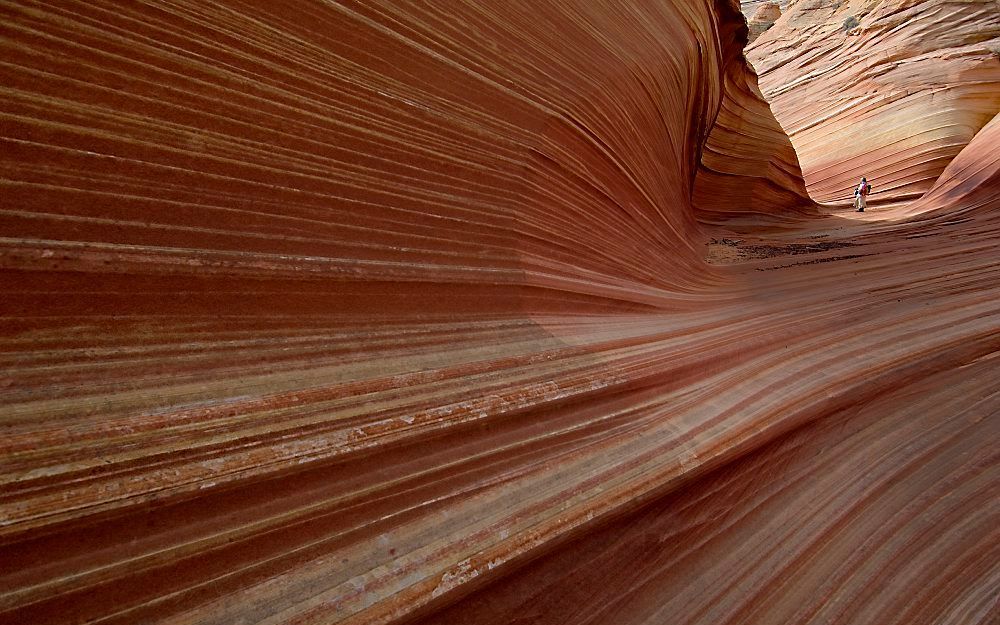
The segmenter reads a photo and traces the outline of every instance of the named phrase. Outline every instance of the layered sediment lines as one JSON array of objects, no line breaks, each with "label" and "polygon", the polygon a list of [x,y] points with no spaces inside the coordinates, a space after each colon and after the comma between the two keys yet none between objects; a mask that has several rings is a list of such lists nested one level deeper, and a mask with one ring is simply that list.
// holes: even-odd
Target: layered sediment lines
[{"label": "layered sediment lines", "polygon": [[871,202],[880,203],[917,199],[928,191],[947,165],[1000,109],[1000,12],[994,0],[951,2],[900,0],[821,1],[792,3],[772,28],[754,42],[747,52],[760,77],[760,85],[778,119],[795,146],[811,196],[820,202],[848,203],[861,175],[876,182]]},{"label": "layered sediment lines", "polygon": [[[996,475],[983,467],[996,461],[995,428],[983,416],[996,416],[1000,387],[994,359],[936,373],[903,388],[889,389],[806,428],[800,428],[638,511],[572,542],[534,563],[528,573],[511,576],[425,621],[443,625],[534,623],[988,623],[995,617],[997,540],[994,508],[987,513],[982,504],[995,496]],[[920,594],[894,591],[900,580]]]},{"label": "layered sediment lines", "polygon": [[[769,215],[815,214],[816,206],[807,192],[794,148],[774,117],[758,88],[756,76],[748,68],[742,53],[736,45],[726,49],[722,74],[723,98],[711,131],[702,148],[692,199],[696,217],[703,223],[716,223],[721,219],[754,214],[758,217]],[[720,33],[723,41],[742,40],[745,36],[742,23],[728,23],[728,29]]]},{"label": "layered sediment lines", "polygon": [[898,211],[905,215],[928,213],[927,217],[947,217],[971,211],[982,212],[993,218],[992,208],[1000,202],[1000,150],[996,150],[1000,142],[1000,113],[997,114],[949,164],[929,192],[917,201]]},{"label": "layered sediment lines", "polygon": [[993,252],[1000,223],[992,124],[956,158],[915,218],[884,224],[816,215],[790,148],[741,59],[746,30],[736,2],[580,3],[240,2],[23,2],[0,3],[0,186],[0,623],[617,623],[986,623],[996,615],[998,378],[1000,270]]}]

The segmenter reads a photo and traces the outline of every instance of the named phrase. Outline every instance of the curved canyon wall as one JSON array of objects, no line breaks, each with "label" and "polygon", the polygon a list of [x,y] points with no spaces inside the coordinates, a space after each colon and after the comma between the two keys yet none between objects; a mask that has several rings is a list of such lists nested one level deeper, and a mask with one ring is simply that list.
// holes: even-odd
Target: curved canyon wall
[{"label": "curved canyon wall", "polygon": [[986,214],[982,217],[995,217],[991,210],[1000,200],[1000,149],[1000,113],[998,113],[948,165],[929,192],[900,212],[909,215],[927,213],[927,217],[933,216],[953,219],[954,215],[971,211]]},{"label": "curved canyon wall", "polygon": [[783,16],[746,51],[760,76],[760,86],[796,148],[811,196],[820,202],[845,203],[852,201],[852,190],[862,175],[875,181],[873,203],[917,199],[929,189],[947,165],[1000,109],[1000,11],[995,0],[944,3],[936,0],[802,0],[790,4]]},{"label": "curved canyon wall", "polygon": [[720,41],[730,43],[723,48],[721,73],[722,81],[722,101],[707,139],[703,144],[694,186],[693,202],[699,221],[711,223],[736,216],[754,214],[758,217],[765,215],[811,214],[815,213],[815,204],[808,196],[796,154],[790,141],[776,120],[757,85],[757,77],[748,66],[738,43],[747,40],[747,30],[744,21],[733,15],[731,8],[723,3],[718,6],[725,17],[719,33]]},{"label": "curved canyon wall", "polygon": [[807,197],[795,155],[742,60],[747,28],[735,1],[511,3],[473,2],[161,1],[138,3],[19,0],[0,4],[0,90],[0,426],[0,622],[129,624],[512,623],[986,623],[995,614],[997,453],[1000,272],[992,252],[999,227],[993,123],[954,162],[914,221],[878,224],[820,217]]}]

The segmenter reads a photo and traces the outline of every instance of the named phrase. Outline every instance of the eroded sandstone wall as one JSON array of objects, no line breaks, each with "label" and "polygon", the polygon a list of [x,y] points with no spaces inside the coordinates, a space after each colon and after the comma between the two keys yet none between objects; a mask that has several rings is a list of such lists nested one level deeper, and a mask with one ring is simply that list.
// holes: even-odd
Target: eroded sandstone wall
[{"label": "eroded sandstone wall", "polygon": [[795,145],[811,195],[818,201],[847,203],[861,175],[875,181],[874,202],[916,199],[928,190],[950,161],[1000,109],[1000,12],[994,0],[954,2],[899,0],[819,0],[792,4],[775,26],[757,40],[748,51],[773,110]]},{"label": "eroded sandstone wall", "polygon": [[[704,145],[722,105],[750,93],[723,93],[742,47],[734,4],[701,2],[618,3],[366,2],[24,2],[0,3],[3,55],[0,136],[3,393],[2,619],[17,622],[268,621],[394,618],[426,604],[493,567],[532,552],[570,529],[526,494],[563,479],[531,467],[557,442],[536,440],[518,461],[503,454],[563,420],[576,439],[581,414],[564,404],[632,381],[623,363],[609,363],[554,314],[600,329],[587,314],[690,310],[692,294],[726,281],[704,264],[700,218],[690,203]],[[771,159],[771,138],[789,166],[788,140],[773,134],[755,145],[753,158]],[[491,544],[501,549],[486,568],[466,564]],[[591,472],[565,465],[558,474],[586,482]],[[635,338],[605,336],[627,354]],[[769,210],[750,197],[733,211]],[[496,534],[497,513],[514,523]],[[782,172],[777,184],[802,185]],[[715,164],[728,158],[716,142]],[[573,525],[599,513],[589,508]]]},{"label": "eroded sandstone wall", "polygon": [[764,32],[773,26],[776,21],[781,17],[781,10],[779,4],[775,2],[765,2],[758,5],[751,16],[748,19],[749,32],[748,43],[752,43]]},{"label": "eroded sandstone wall", "polygon": [[920,215],[921,221],[932,218],[953,222],[957,219],[969,219],[967,212],[977,213],[982,218],[994,218],[993,209],[1000,201],[1000,152],[997,148],[1000,143],[1000,113],[983,128],[976,135],[948,165],[930,190],[919,200],[907,206],[900,212],[906,215]]},{"label": "eroded sandstone wall", "polygon": [[[754,95],[753,77],[739,61],[745,27],[734,2],[223,2],[0,2],[0,142],[0,623],[208,624],[439,623],[838,623],[987,623],[995,612],[998,391],[994,363],[1000,350],[1000,270],[994,258],[1000,211],[989,133],[954,162],[937,203],[903,224],[817,217],[803,197],[790,146]],[[706,264],[705,238],[754,237],[737,265]]]},{"label": "eroded sandstone wall", "polygon": [[[723,99],[700,157],[693,198],[697,217],[704,222],[716,222],[727,217],[752,214],[769,215],[809,214],[814,212],[815,204],[808,196],[794,148],[772,113],[757,86],[757,79],[738,45],[726,45],[720,68],[723,84]],[[724,21],[719,36],[721,41],[734,43],[746,40],[747,30],[737,15]],[[730,8],[721,9],[730,14]]]}]

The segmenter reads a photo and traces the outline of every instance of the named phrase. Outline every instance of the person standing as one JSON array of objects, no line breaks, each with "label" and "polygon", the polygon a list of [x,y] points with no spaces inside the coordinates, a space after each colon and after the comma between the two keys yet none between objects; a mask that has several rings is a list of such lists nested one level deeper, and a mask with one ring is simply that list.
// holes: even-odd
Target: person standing
[{"label": "person standing", "polygon": [[855,205],[857,209],[857,212],[864,212],[866,205],[866,199],[871,190],[871,185],[867,183],[866,177],[862,177],[859,185],[855,189]]}]

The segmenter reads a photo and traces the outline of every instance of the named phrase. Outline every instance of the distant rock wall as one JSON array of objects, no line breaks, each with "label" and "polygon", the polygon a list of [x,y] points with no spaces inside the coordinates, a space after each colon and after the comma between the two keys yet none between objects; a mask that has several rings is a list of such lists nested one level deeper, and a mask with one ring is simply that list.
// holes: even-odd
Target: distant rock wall
[{"label": "distant rock wall", "polygon": [[755,13],[762,5],[769,4],[777,4],[782,11],[785,7],[797,1],[798,0],[779,0],[776,2],[773,0],[749,0],[740,2],[741,10],[748,21],[752,18]]},{"label": "distant rock wall", "polygon": [[948,2],[909,0],[818,0],[792,4],[780,20],[748,49],[747,55],[758,72],[761,90],[766,94],[776,117],[793,140],[812,198],[821,201],[847,203],[861,175],[874,182],[873,202],[916,199],[928,190],[946,166],[1000,109],[1000,11],[995,0]]},{"label": "distant rock wall", "polygon": [[772,27],[776,21],[781,17],[781,10],[777,2],[763,2],[758,5],[752,16],[748,18],[749,34],[748,43],[752,43],[764,32]]}]

